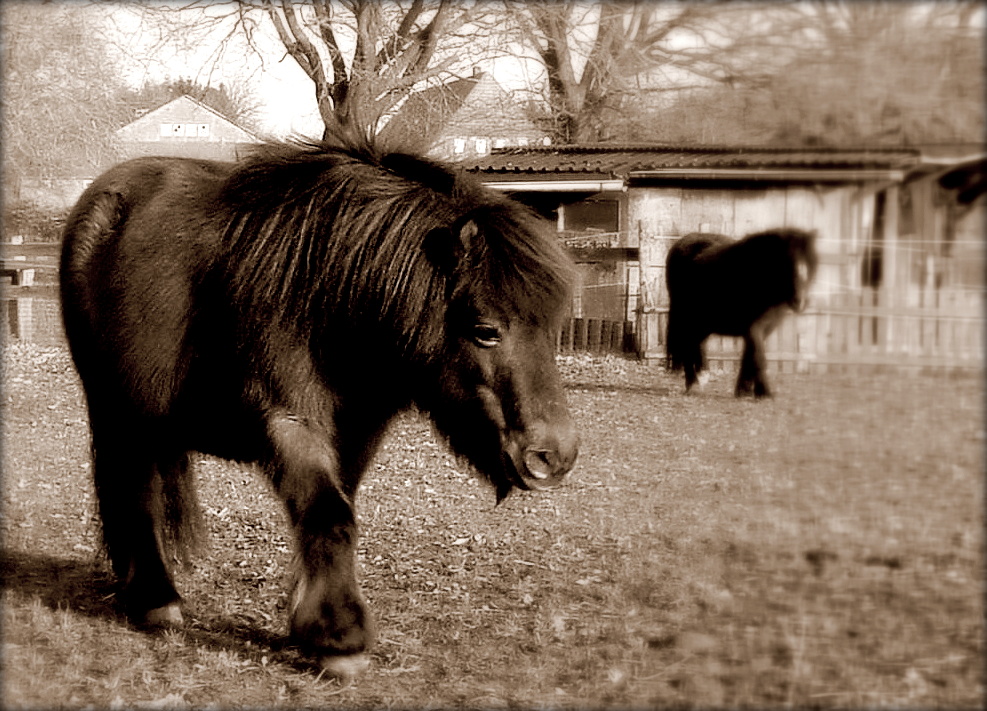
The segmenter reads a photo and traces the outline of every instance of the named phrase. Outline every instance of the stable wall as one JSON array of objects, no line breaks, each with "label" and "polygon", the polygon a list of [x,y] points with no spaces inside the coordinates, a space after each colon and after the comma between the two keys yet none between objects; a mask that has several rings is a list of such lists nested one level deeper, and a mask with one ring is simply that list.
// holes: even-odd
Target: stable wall
[{"label": "stable wall", "polygon": [[[866,184],[778,185],[755,189],[745,186],[632,186],[626,195],[629,236],[640,244],[639,285],[635,301],[637,346],[640,358],[664,360],[668,301],[665,285],[665,260],[669,246],[683,235],[697,231],[722,233],[738,238],[756,231],[785,226],[817,231],[820,267],[810,293],[810,308],[806,313],[786,319],[767,342],[768,358],[778,369],[801,371],[858,364],[980,368],[983,360],[982,278],[975,284],[959,284],[954,272],[969,281],[970,270],[957,267],[963,250],[983,252],[973,240],[964,239],[971,217],[958,221],[951,216],[949,200],[933,196],[925,185]],[[732,368],[740,353],[740,339],[712,336],[705,344],[712,369]],[[882,278],[871,287],[862,282],[864,255],[876,245],[880,249]]]}]

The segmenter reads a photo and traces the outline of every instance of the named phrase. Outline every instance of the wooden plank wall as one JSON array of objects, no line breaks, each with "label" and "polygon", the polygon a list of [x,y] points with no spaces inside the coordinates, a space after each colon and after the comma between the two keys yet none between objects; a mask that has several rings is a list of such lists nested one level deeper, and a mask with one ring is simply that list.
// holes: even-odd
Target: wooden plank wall
[{"label": "wooden plank wall", "polygon": [[0,340],[15,339],[22,342],[35,342],[47,345],[54,345],[64,343],[56,280],[60,244],[44,242],[26,242],[21,236],[15,236],[0,245],[0,265],[4,274],[3,285],[0,289]]},{"label": "wooden plank wall", "polygon": [[635,342],[633,336],[634,323],[630,321],[619,321],[590,318],[569,318],[564,323],[557,337],[557,352],[565,354],[576,352],[587,352],[601,354],[612,353],[616,354],[633,353],[635,349]]},{"label": "wooden plank wall", "polygon": [[[720,231],[738,236],[779,224],[816,228],[819,235],[820,268],[813,286],[810,311],[786,318],[766,343],[770,368],[781,371],[814,372],[875,367],[982,369],[984,360],[983,285],[934,284],[928,240],[940,239],[937,214],[919,213],[905,235],[896,209],[885,209],[883,219],[885,279],[877,290],[861,285],[861,258],[874,236],[878,187],[885,191],[884,205],[898,206],[898,188],[885,186],[854,186],[817,191],[798,187],[775,191],[736,190],[724,195],[716,191],[655,190],[650,196],[636,198],[641,238],[641,284],[636,327],[638,354],[647,361],[664,362],[668,303],[664,287],[664,257],[671,242],[691,230]],[[742,347],[740,339],[712,335],[706,342],[707,358],[712,370],[737,369]],[[915,284],[916,272],[921,266],[928,259],[924,284]]]}]

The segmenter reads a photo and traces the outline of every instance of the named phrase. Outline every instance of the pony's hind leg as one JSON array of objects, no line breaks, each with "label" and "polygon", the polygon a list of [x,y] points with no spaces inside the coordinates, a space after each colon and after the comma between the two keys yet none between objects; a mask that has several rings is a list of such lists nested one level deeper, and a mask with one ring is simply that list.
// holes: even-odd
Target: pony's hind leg
[{"label": "pony's hind leg", "polygon": [[686,393],[690,392],[694,386],[699,386],[695,389],[702,391],[709,379],[709,375],[706,369],[706,361],[702,341],[696,341],[694,345],[685,350],[685,354],[683,360],[683,368],[685,373],[686,383]]},{"label": "pony's hind leg", "polygon": [[161,471],[183,465],[183,459],[175,459],[158,463],[137,436],[122,425],[93,426],[93,472],[104,543],[114,572],[121,586],[121,596],[125,612],[131,621],[142,626],[180,626],[183,620],[179,604],[181,600],[163,556],[163,525],[165,517],[164,489],[166,484],[164,477],[175,476],[175,471]]}]

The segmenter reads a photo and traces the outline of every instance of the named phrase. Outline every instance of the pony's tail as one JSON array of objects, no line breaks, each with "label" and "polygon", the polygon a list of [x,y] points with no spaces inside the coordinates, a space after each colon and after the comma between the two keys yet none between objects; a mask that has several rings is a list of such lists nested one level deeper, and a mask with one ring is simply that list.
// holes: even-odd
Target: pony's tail
[{"label": "pony's tail", "polygon": [[92,262],[101,247],[115,232],[126,217],[125,198],[119,193],[100,190],[93,186],[79,200],[68,217],[63,231],[59,273],[63,324],[77,365],[80,369],[87,367],[87,354],[96,350],[90,346],[96,338],[92,321],[95,310],[91,283],[95,276],[92,272]]},{"label": "pony's tail", "polygon": [[[76,367],[84,381],[97,384],[103,381],[105,361],[101,355],[100,336],[95,319],[99,309],[94,289],[95,280],[99,278],[95,266],[104,245],[112,239],[129,215],[128,195],[110,182],[97,182],[84,193],[68,217],[64,231],[60,263],[61,306],[64,328]],[[89,398],[95,482],[103,526],[104,543],[109,551],[128,549],[130,532],[128,525],[133,507],[141,505],[129,488],[122,485],[122,478],[133,474],[122,469],[114,454],[126,445],[126,423],[122,422],[97,399]],[[151,489],[150,511],[168,553],[186,562],[201,539],[201,515],[187,453],[176,453],[158,460],[149,485]],[[101,458],[100,446],[108,448]]]},{"label": "pony's tail", "polygon": [[670,371],[676,371],[683,368],[685,359],[688,355],[684,350],[682,330],[684,325],[681,319],[682,315],[676,307],[676,294],[680,295],[687,286],[687,282],[683,283],[687,278],[689,257],[688,252],[689,247],[684,243],[688,238],[683,238],[671,245],[666,257],[665,270],[665,281],[668,298],[668,307],[665,338],[666,354],[666,368]]},{"label": "pony's tail", "polygon": [[666,368],[670,371],[676,371],[684,368],[682,348],[682,342],[678,320],[674,318],[675,312],[670,306],[668,313],[668,318],[666,326]]}]

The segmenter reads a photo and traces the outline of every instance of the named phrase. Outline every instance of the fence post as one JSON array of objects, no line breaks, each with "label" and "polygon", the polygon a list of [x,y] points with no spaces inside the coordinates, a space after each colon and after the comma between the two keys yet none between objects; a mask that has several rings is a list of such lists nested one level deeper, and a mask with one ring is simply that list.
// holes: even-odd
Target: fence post
[{"label": "fence post", "polygon": [[17,297],[8,301],[8,313],[11,332],[12,337],[24,342],[33,340],[34,327],[33,310],[33,297]]},{"label": "fence post", "polygon": [[584,318],[574,318],[573,332],[574,330],[573,345],[574,349],[588,349],[588,319]]},{"label": "fence post", "polygon": [[895,184],[886,188],[883,204],[883,248],[880,293],[880,307],[885,323],[880,327],[879,348],[880,357],[891,355],[894,350],[898,328],[896,321],[895,312],[904,303],[899,298],[899,225],[898,218],[900,206],[899,189]]}]

